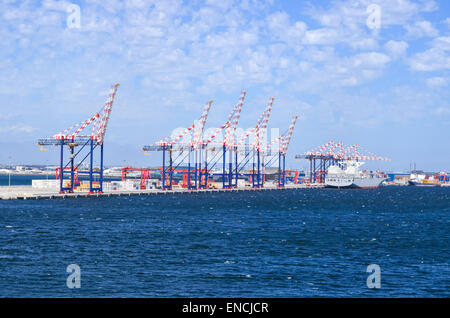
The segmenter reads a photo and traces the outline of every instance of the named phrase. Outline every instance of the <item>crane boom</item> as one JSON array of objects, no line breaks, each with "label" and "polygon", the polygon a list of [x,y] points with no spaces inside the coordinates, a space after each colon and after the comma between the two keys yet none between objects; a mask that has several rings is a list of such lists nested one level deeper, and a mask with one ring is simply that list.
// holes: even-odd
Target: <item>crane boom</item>
[{"label": "crane boom", "polygon": [[246,93],[246,91],[242,91],[239,100],[237,104],[233,109],[228,118],[228,122],[229,124],[225,131],[225,139],[224,141],[227,148],[232,148],[235,144],[235,134],[238,124],[239,121],[242,108],[245,99]]},{"label": "crane boom", "polygon": [[[100,112],[96,113],[88,119],[74,125],[48,138],[38,140],[38,145],[58,145],[65,140],[80,140],[91,139],[96,141],[99,145],[103,144],[104,137],[111,112],[117,88],[120,84],[114,84],[111,88],[108,98],[105,105]],[[92,129],[90,133],[84,133],[91,124]]]},{"label": "crane boom", "polygon": [[102,144],[104,140],[104,138],[109,120],[111,113],[116,92],[119,85],[118,83],[117,83],[112,86],[111,87],[109,95],[104,108],[103,111],[102,118],[99,124],[99,129],[97,135],[97,140],[98,144]]},{"label": "crane boom", "polygon": [[203,141],[203,133],[206,122],[213,100],[208,101],[205,106],[202,114],[198,123],[195,127],[195,129],[193,133],[194,136],[193,141],[193,146],[197,148]]},{"label": "crane boom", "polygon": [[202,136],[205,125],[210,109],[213,100],[211,100],[206,103],[203,111],[201,116],[199,120],[195,120],[193,124],[189,127],[183,130],[182,132],[175,136],[168,136],[160,141],[156,142],[156,145],[161,146],[174,145],[188,133],[192,134],[191,135],[190,145],[195,145],[197,148],[197,144],[202,142]]},{"label": "crane boom", "polygon": [[327,143],[310,151],[309,151],[302,155],[297,155],[298,158],[305,157],[317,157],[324,156],[331,157],[337,160],[376,160],[389,161],[392,159],[380,157],[356,144],[349,146],[345,146],[342,141],[337,143],[331,141]]},{"label": "crane boom", "polygon": [[285,137],[284,137],[282,142],[281,153],[284,155],[286,155],[289,144],[291,140],[296,123],[298,116],[299,115],[295,115],[292,119],[289,127]]},{"label": "crane boom", "polygon": [[271,97],[265,110],[258,120],[258,122],[256,128],[254,146],[256,149],[260,150],[263,144],[263,141],[266,135],[267,127],[271,112],[274,100],[274,99],[275,98]]}]

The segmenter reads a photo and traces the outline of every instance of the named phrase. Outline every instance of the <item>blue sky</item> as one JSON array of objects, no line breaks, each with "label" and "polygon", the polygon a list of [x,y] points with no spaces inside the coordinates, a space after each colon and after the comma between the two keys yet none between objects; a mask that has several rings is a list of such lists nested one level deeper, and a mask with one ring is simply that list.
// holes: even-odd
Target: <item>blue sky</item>
[{"label": "blue sky", "polygon": [[[57,163],[56,149],[41,153],[35,143],[37,138],[50,136],[89,117],[103,105],[110,85],[118,81],[120,85],[105,141],[106,165],[127,164],[138,166],[153,164],[157,156],[144,156],[140,148],[170,134],[175,127],[186,127],[199,117],[204,103],[214,99],[207,126],[220,126],[244,89],[248,91],[240,126],[244,128],[252,127],[271,96],[276,97],[269,126],[284,130],[294,113],[300,115],[288,154],[288,167],[299,168],[307,165],[292,158],[296,155],[332,140],[359,144],[381,156],[390,157],[392,162],[375,162],[371,166],[388,170],[408,170],[410,162],[416,162],[418,168],[437,171],[450,170],[449,124],[450,116],[450,1],[417,0],[285,1],[230,0],[186,1],[171,0],[153,1],[136,0],[132,1],[18,1],[2,0],[0,4],[0,142],[0,163],[7,163],[10,156],[15,163]],[[80,5],[81,28],[69,28],[67,8],[72,4]],[[380,28],[369,27],[367,9],[372,3],[380,7]]]}]

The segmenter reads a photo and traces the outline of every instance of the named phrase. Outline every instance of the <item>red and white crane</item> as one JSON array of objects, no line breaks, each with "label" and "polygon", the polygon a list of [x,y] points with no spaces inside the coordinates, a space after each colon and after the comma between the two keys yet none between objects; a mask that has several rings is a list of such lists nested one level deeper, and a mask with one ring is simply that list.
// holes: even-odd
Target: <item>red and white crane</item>
[{"label": "red and white crane", "polygon": [[280,152],[285,156],[287,152],[293,133],[296,124],[297,118],[298,120],[298,115],[294,115],[292,119],[286,135],[283,136],[281,143],[281,147]]},{"label": "red and white crane", "polygon": [[[74,125],[47,139],[43,139],[39,141],[39,144],[44,145],[51,145],[55,144],[54,140],[72,140],[89,138],[95,140],[98,145],[103,143],[105,134],[113,106],[115,97],[119,84],[117,83],[111,86],[105,106],[100,110],[102,111],[96,113],[88,119]],[[83,134],[90,125],[92,128],[90,134]],[[59,142],[55,143],[59,145]]]},{"label": "red and white crane", "polygon": [[[217,128],[213,130],[214,131],[207,136],[206,135],[203,141],[203,145],[212,145],[219,134],[224,130],[226,131],[224,136],[222,145],[224,145],[228,149],[232,149],[235,144],[235,135],[236,131],[239,121],[242,108],[246,95],[246,91],[242,91],[238,103],[234,107],[230,113],[227,120],[224,124]],[[214,145],[210,149],[215,149]]]},{"label": "red and white crane", "polygon": [[269,99],[268,104],[263,112],[259,117],[255,126],[242,134],[238,140],[235,145],[238,146],[243,146],[245,141],[251,136],[254,137],[252,147],[256,150],[261,150],[261,148],[264,144],[267,129],[268,121],[270,117],[271,112],[273,105],[274,99],[273,97]]},{"label": "red and white crane", "polygon": [[[119,84],[115,83],[110,89],[107,100],[103,108],[88,119],[74,125],[49,138],[41,139],[36,143],[43,149],[43,146],[52,145],[60,147],[60,165],[57,171],[57,176],[60,180],[60,193],[73,192],[76,186],[82,185],[78,180],[78,174],[85,174],[89,176],[89,192],[103,192],[103,148],[105,135]],[[98,146],[100,149],[99,169],[94,169],[94,151]],[[69,161],[64,166],[64,146],[67,146],[70,153]],[[89,170],[83,170],[82,165],[87,158],[89,158]],[[98,175],[98,185],[94,185],[94,177]],[[70,180],[64,180],[65,174],[70,174]],[[78,163],[74,162],[79,155],[82,159]]]},{"label": "red and white crane", "polygon": [[205,106],[202,114],[200,118],[201,119],[196,122],[194,122],[194,128],[192,142],[192,147],[193,145],[195,149],[198,149],[203,143],[203,134],[205,126],[211,106],[213,100],[208,101]]},{"label": "red and white crane", "polygon": [[342,141],[338,142],[331,141],[310,151],[306,152],[303,156],[324,157],[329,157],[336,160],[348,160],[381,161],[390,161],[390,159],[388,158],[378,156],[371,152],[365,149],[361,146],[357,144],[346,146]]},{"label": "red and white crane", "polygon": [[235,145],[235,138],[236,130],[238,125],[243,104],[245,99],[246,93],[246,91],[242,91],[238,102],[229,115],[228,120],[229,126],[228,124],[225,130],[225,135],[224,142],[226,146],[228,149],[232,149]]}]

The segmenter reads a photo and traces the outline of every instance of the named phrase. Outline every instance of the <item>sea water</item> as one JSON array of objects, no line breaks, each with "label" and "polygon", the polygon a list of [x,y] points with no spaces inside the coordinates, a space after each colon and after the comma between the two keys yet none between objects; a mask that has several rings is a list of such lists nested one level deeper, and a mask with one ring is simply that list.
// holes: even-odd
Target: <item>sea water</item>
[{"label": "sea water", "polygon": [[[0,297],[450,297],[450,188],[383,187],[379,189],[357,190],[307,189],[234,193],[185,194],[156,196],[138,196],[18,201],[0,201]],[[71,263],[80,267],[80,288],[68,288],[67,280],[71,273],[65,270]],[[367,267],[374,263],[380,267],[380,288],[369,288]],[[22,184],[32,183],[20,176]]]}]

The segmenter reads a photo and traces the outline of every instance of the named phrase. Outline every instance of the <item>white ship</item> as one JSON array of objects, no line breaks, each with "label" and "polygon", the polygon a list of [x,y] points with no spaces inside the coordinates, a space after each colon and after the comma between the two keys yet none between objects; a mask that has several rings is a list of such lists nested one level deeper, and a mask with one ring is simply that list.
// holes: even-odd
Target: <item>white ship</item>
[{"label": "white ship", "polygon": [[428,176],[424,173],[419,173],[421,172],[413,171],[415,172],[411,173],[410,178],[409,185],[415,186],[428,187],[433,187],[440,186],[439,177],[435,178],[434,176]]},{"label": "white ship", "polygon": [[383,181],[387,179],[385,176],[377,172],[372,172],[360,171],[359,167],[365,162],[350,160],[343,162],[344,168],[334,165],[329,167],[327,175],[325,179],[325,184],[327,187],[338,188],[378,188]]}]

